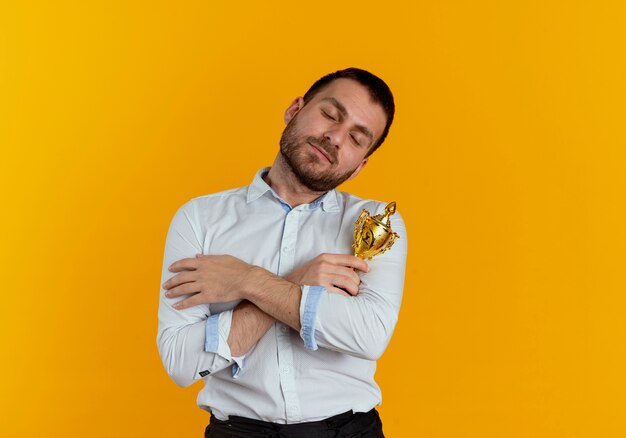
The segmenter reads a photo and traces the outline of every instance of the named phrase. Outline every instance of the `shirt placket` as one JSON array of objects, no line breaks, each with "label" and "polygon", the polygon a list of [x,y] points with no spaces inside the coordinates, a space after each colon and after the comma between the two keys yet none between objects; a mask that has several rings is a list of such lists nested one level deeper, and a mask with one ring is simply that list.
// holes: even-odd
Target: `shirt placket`
[{"label": "shirt placket", "polygon": [[[277,322],[276,338],[278,353],[278,369],[281,388],[285,403],[285,410],[287,423],[298,422],[302,419],[299,399],[296,390],[294,364],[292,347],[290,339],[290,328],[285,324],[281,322]],[[282,277],[294,269],[299,217],[301,212],[298,207],[287,212],[280,248],[278,275]]]}]

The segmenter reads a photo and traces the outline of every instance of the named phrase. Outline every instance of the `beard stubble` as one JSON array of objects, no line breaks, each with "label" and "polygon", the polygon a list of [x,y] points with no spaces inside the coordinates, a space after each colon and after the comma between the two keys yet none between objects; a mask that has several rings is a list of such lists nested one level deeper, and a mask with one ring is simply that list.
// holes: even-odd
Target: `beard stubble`
[{"label": "beard stubble", "polygon": [[[301,143],[297,123],[297,114],[286,126],[281,136],[280,143],[280,151],[283,158],[294,175],[302,185],[315,192],[326,192],[335,188],[349,178],[354,172],[358,166],[353,169],[343,173],[332,172],[333,168],[338,165],[337,158],[337,153],[334,147],[330,144],[326,138],[317,138],[312,136],[306,137]],[[308,143],[312,143],[321,148],[331,157],[332,162],[328,171],[315,171],[311,166],[320,158],[304,149],[308,147]]]}]

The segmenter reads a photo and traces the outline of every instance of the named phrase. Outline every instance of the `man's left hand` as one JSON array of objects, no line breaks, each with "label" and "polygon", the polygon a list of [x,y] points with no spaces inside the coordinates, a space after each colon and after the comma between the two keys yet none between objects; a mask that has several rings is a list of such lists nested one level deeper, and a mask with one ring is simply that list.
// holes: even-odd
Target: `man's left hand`
[{"label": "man's left hand", "polygon": [[201,304],[228,302],[245,298],[245,289],[247,277],[257,268],[235,257],[226,255],[197,255],[196,258],[185,258],[174,263],[169,267],[169,271],[178,273],[163,284],[163,288],[167,290],[166,297],[173,298],[185,295],[191,295],[190,297],[176,303],[173,307],[180,310]]}]

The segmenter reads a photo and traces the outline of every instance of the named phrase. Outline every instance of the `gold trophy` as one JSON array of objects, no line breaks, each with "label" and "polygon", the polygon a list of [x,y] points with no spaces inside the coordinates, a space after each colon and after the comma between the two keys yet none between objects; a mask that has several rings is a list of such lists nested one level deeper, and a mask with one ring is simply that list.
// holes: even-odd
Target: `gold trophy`
[{"label": "gold trophy", "polygon": [[390,249],[393,244],[399,236],[391,230],[390,218],[396,211],[396,205],[395,201],[388,204],[385,209],[385,213],[373,216],[370,216],[369,212],[364,209],[355,223],[354,242],[352,246],[354,249],[354,255],[359,258],[371,260],[375,256],[381,254]]}]

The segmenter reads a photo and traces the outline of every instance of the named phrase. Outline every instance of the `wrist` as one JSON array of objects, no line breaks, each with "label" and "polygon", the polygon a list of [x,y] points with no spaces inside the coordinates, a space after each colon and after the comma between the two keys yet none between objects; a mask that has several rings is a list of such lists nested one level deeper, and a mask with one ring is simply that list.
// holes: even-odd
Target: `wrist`
[{"label": "wrist", "polygon": [[299,311],[301,295],[301,289],[298,285],[273,274],[266,270],[258,267],[252,267],[243,283],[242,293],[244,298],[256,305],[259,309],[275,319],[280,321],[288,325],[298,331],[300,330],[300,318]]},{"label": "wrist", "polygon": [[242,293],[242,298],[254,303],[255,303],[263,289],[263,285],[274,276],[268,271],[255,265],[251,265],[248,275],[243,276]]}]

